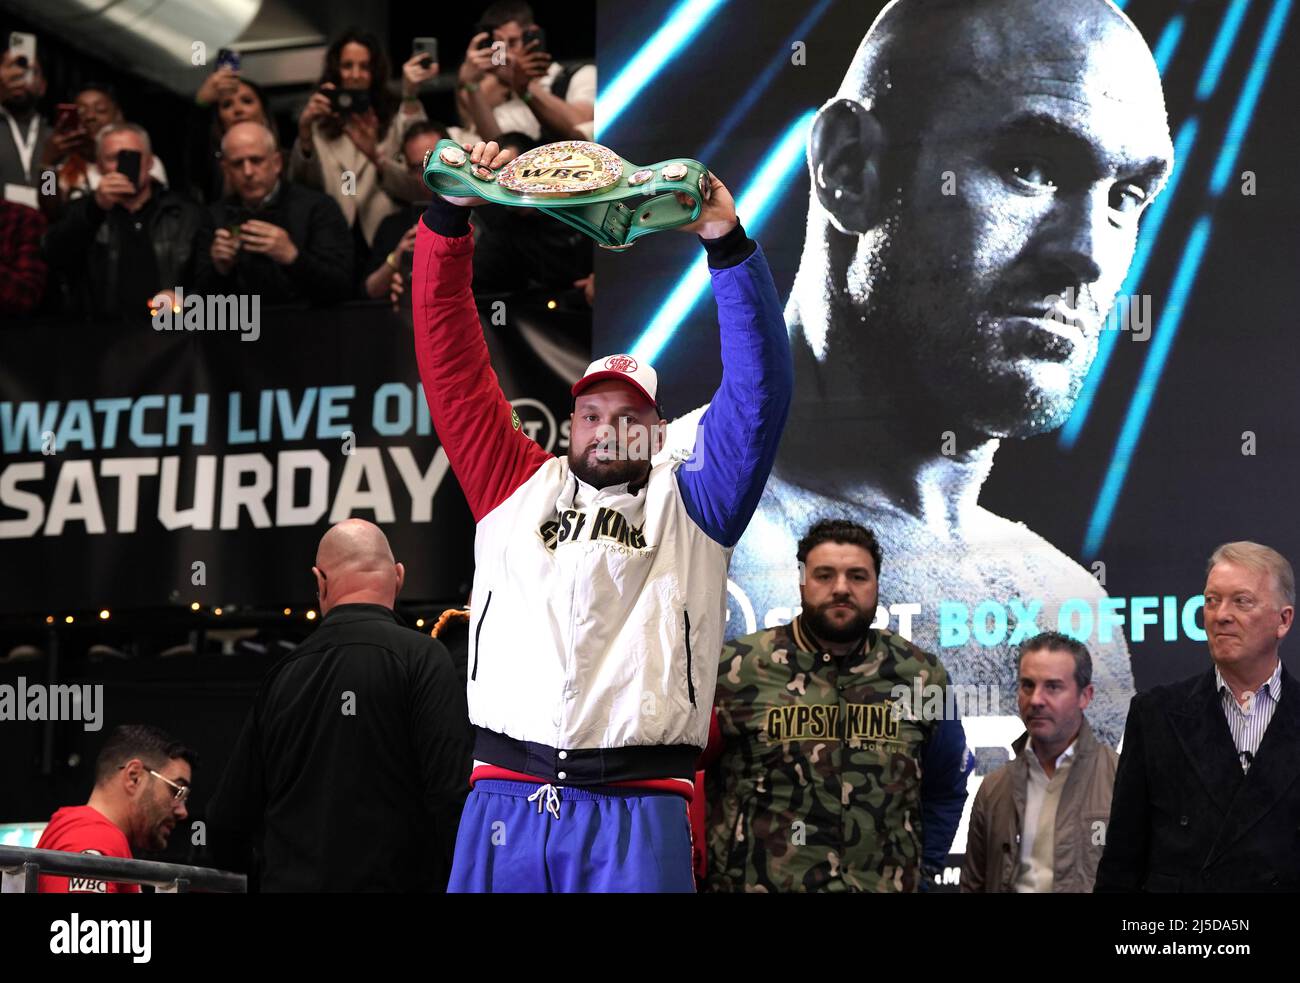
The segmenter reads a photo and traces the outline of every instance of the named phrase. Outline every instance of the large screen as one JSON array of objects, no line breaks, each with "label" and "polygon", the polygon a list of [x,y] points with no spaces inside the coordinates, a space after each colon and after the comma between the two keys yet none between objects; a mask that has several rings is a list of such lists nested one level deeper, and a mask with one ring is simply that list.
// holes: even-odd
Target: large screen
[{"label": "large screen", "polygon": [[[978,696],[962,715],[979,762],[970,789],[1006,759],[1022,728],[1015,699],[1017,643],[1039,630],[1059,629],[1084,641],[1092,654],[1096,696],[1086,715],[1101,739],[1118,746],[1134,693],[1209,669],[1200,599],[1208,555],[1223,541],[1257,540],[1295,558],[1300,537],[1291,518],[1299,490],[1300,351],[1294,343],[1293,269],[1300,244],[1297,131],[1290,101],[1300,67],[1281,50],[1294,31],[1289,2],[1117,2],[1141,34],[1137,45],[1102,42],[1075,24],[1053,23],[1050,3],[1015,36],[975,32],[951,2],[900,46],[871,33],[884,4],[867,0],[600,5],[598,139],[638,165],[680,156],[701,159],[734,193],[742,222],[769,259],[785,309],[795,361],[796,397],[773,475],[731,566],[729,638],[790,620],[800,609],[796,541],[817,517],[851,517],[873,529],[884,549],[876,626],[898,631],[941,658],[955,681]],[[598,256],[595,353],[625,352],[654,364],[675,441],[686,444],[721,375],[716,319],[702,255],[669,233],[645,237],[629,252]],[[1044,314],[1061,329],[1042,331],[1021,322]],[[1045,51],[1060,69],[1038,72]]]}]

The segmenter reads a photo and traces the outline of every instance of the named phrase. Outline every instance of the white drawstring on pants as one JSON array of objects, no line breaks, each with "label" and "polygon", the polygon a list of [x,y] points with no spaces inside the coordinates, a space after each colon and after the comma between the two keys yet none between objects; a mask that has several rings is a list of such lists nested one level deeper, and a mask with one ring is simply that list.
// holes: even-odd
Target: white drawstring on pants
[{"label": "white drawstring on pants", "polygon": [[560,817],[559,807],[560,797],[557,788],[550,784],[544,784],[528,797],[529,802],[537,801],[539,815],[545,809],[552,814],[557,821]]}]

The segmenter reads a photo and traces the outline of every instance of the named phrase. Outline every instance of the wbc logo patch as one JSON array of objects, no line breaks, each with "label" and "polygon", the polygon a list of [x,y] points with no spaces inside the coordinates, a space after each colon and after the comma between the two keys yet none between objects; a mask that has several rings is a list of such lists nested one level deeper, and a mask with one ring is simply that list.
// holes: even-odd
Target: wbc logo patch
[{"label": "wbc logo patch", "polygon": [[562,141],[541,146],[527,152],[505,165],[497,175],[497,183],[508,190],[524,195],[549,196],[598,192],[619,182],[625,166],[622,158],[606,147],[586,141]]}]

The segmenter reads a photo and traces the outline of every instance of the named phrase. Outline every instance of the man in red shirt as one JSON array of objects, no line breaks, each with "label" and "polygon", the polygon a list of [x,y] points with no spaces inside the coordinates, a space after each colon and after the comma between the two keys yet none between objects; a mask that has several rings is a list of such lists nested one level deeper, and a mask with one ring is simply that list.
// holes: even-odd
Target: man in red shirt
[{"label": "man in red shirt", "polygon": [[[36,848],[132,859],[134,849],[153,851],[165,849],[173,827],[187,818],[186,806],[196,754],[159,729],[148,725],[121,725],[113,731],[96,760],[96,783],[87,805],[62,807],[54,813]],[[87,878],[40,875],[38,892],[59,893],[139,893],[139,886]]]}]

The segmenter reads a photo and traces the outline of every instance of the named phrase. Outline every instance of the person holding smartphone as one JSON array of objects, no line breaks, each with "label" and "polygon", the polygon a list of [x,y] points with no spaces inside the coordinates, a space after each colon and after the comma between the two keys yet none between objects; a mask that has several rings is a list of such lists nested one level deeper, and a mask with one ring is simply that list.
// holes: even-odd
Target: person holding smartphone
[{"label": "person holding smartphone", "polygon": [[595,64],[564,66],[554,60],[548,50],[545,31],[536,23],[530,5],[522,0],[498,0],[485,10],[458,75],[457,103],[463,124],[485,140],[496,139],[502,132],[519,131],[542,143],[568,139],[590,140],[594,136]]},{"label": "person holding smartphone", "polygon": [[46,92],[46,82],[38,59],[26,52],[35,50],[35,37],[14,32],[10,39],[10,45],[0,57],[0,197],[33,208],[39,208],[40,161],[53,131],[49,123],[38,113],[38,102]]},{"label": "person holding smartphone", "polygon": [[[124,121],[124,116],[113,85],[101,82],[90,82],[81,86],[71,103],[59,105],[53,134],[42,157],[42,168],[53,167],[57,173],[58,205],[63,206],[71,199],[95,193],[103,175],[96,162],[95,139],[104,126]],[[150,153],[149,177],[163,188],[169,185],[167,171],[160,158]]]},{"label": "person holding smartphone", "polygon": [[[426,190],[422,198],[396,211],[381,223],[373,241],[359,295],[367,299],[386,299],[395,307],[401,303],[410,280],[411,262],[417,224],[432,194]],[[424,187],[421,179],[424,156],[447,136],[446,127],[431,121],[419,121],[408,128],[403,145],[402,158],[410,175]]]},{"label": "person holding smartphone", "polygon": [[335,40],[327,51],[319,88],[311,96],[299,118],[299,133],[289,157],[289,179],[330,195],[340,207],[348,224],[370,247],[379,224],[417,191],[397,158],[405,131],[413,123],[427,118],[418,96],[419,85],[438,74],[437,63],[424,64],[425,52],[418,51],[402,65],[402,98],[399,106],[387,87],[389,63],[381,43],[371,34],[351,30]]},{"label": "person holding smartphone", "polygon": [[73,187],[85,184],[88,169],[92,164],[94,157],[94,145],[93,136],[88,129],[76,103],[61,103],[57,106],[53,132],[45,144],[40,158],[40,169],[54,168],[58,177],[59,198],[65,200]]},{"label": "person holding smartphone", "polygon": [[166,190],[150,176],[153,158],[148,132],[133,123],[115,122],[101,128],[96,138],[96,161],[102,176],[94,193],[72,201],[46,235],[44,253],[51,267],[63,273],[70,307],[90,317],[143,318],[149,317],[153,297],[188,283],[193,271],[193,244],[202,219],[200,207],[187,198]]},{"label": "person holding smartphone", "polygon": [[259,122],[275,130],[276,122],[269,108],[266,94],[256,82],[240,75],[238,54],[222,48],[213,70],[200,86],[193,99],[197,106],[208,111],[206,119],[193,114],[187,114],[187,156],[189,161],[190,189],[193,196],[211,204],[231,193],[222,164],[221,142],[229,128],[239,122],[250,121]]},{"label": "person holding smartphone", "polygon": [[231,126],[222,141],[222,164],[231,194],[207,208],[208,215],[196,241],[196,290],[205,294],[240,294],[260,296],[263,307],[290,304],[329,305],[349,298],[354,261],[353,242],[338,206],[328,195],[282,180],[282,159],[274,133],[263,124],[249,120]]}]

